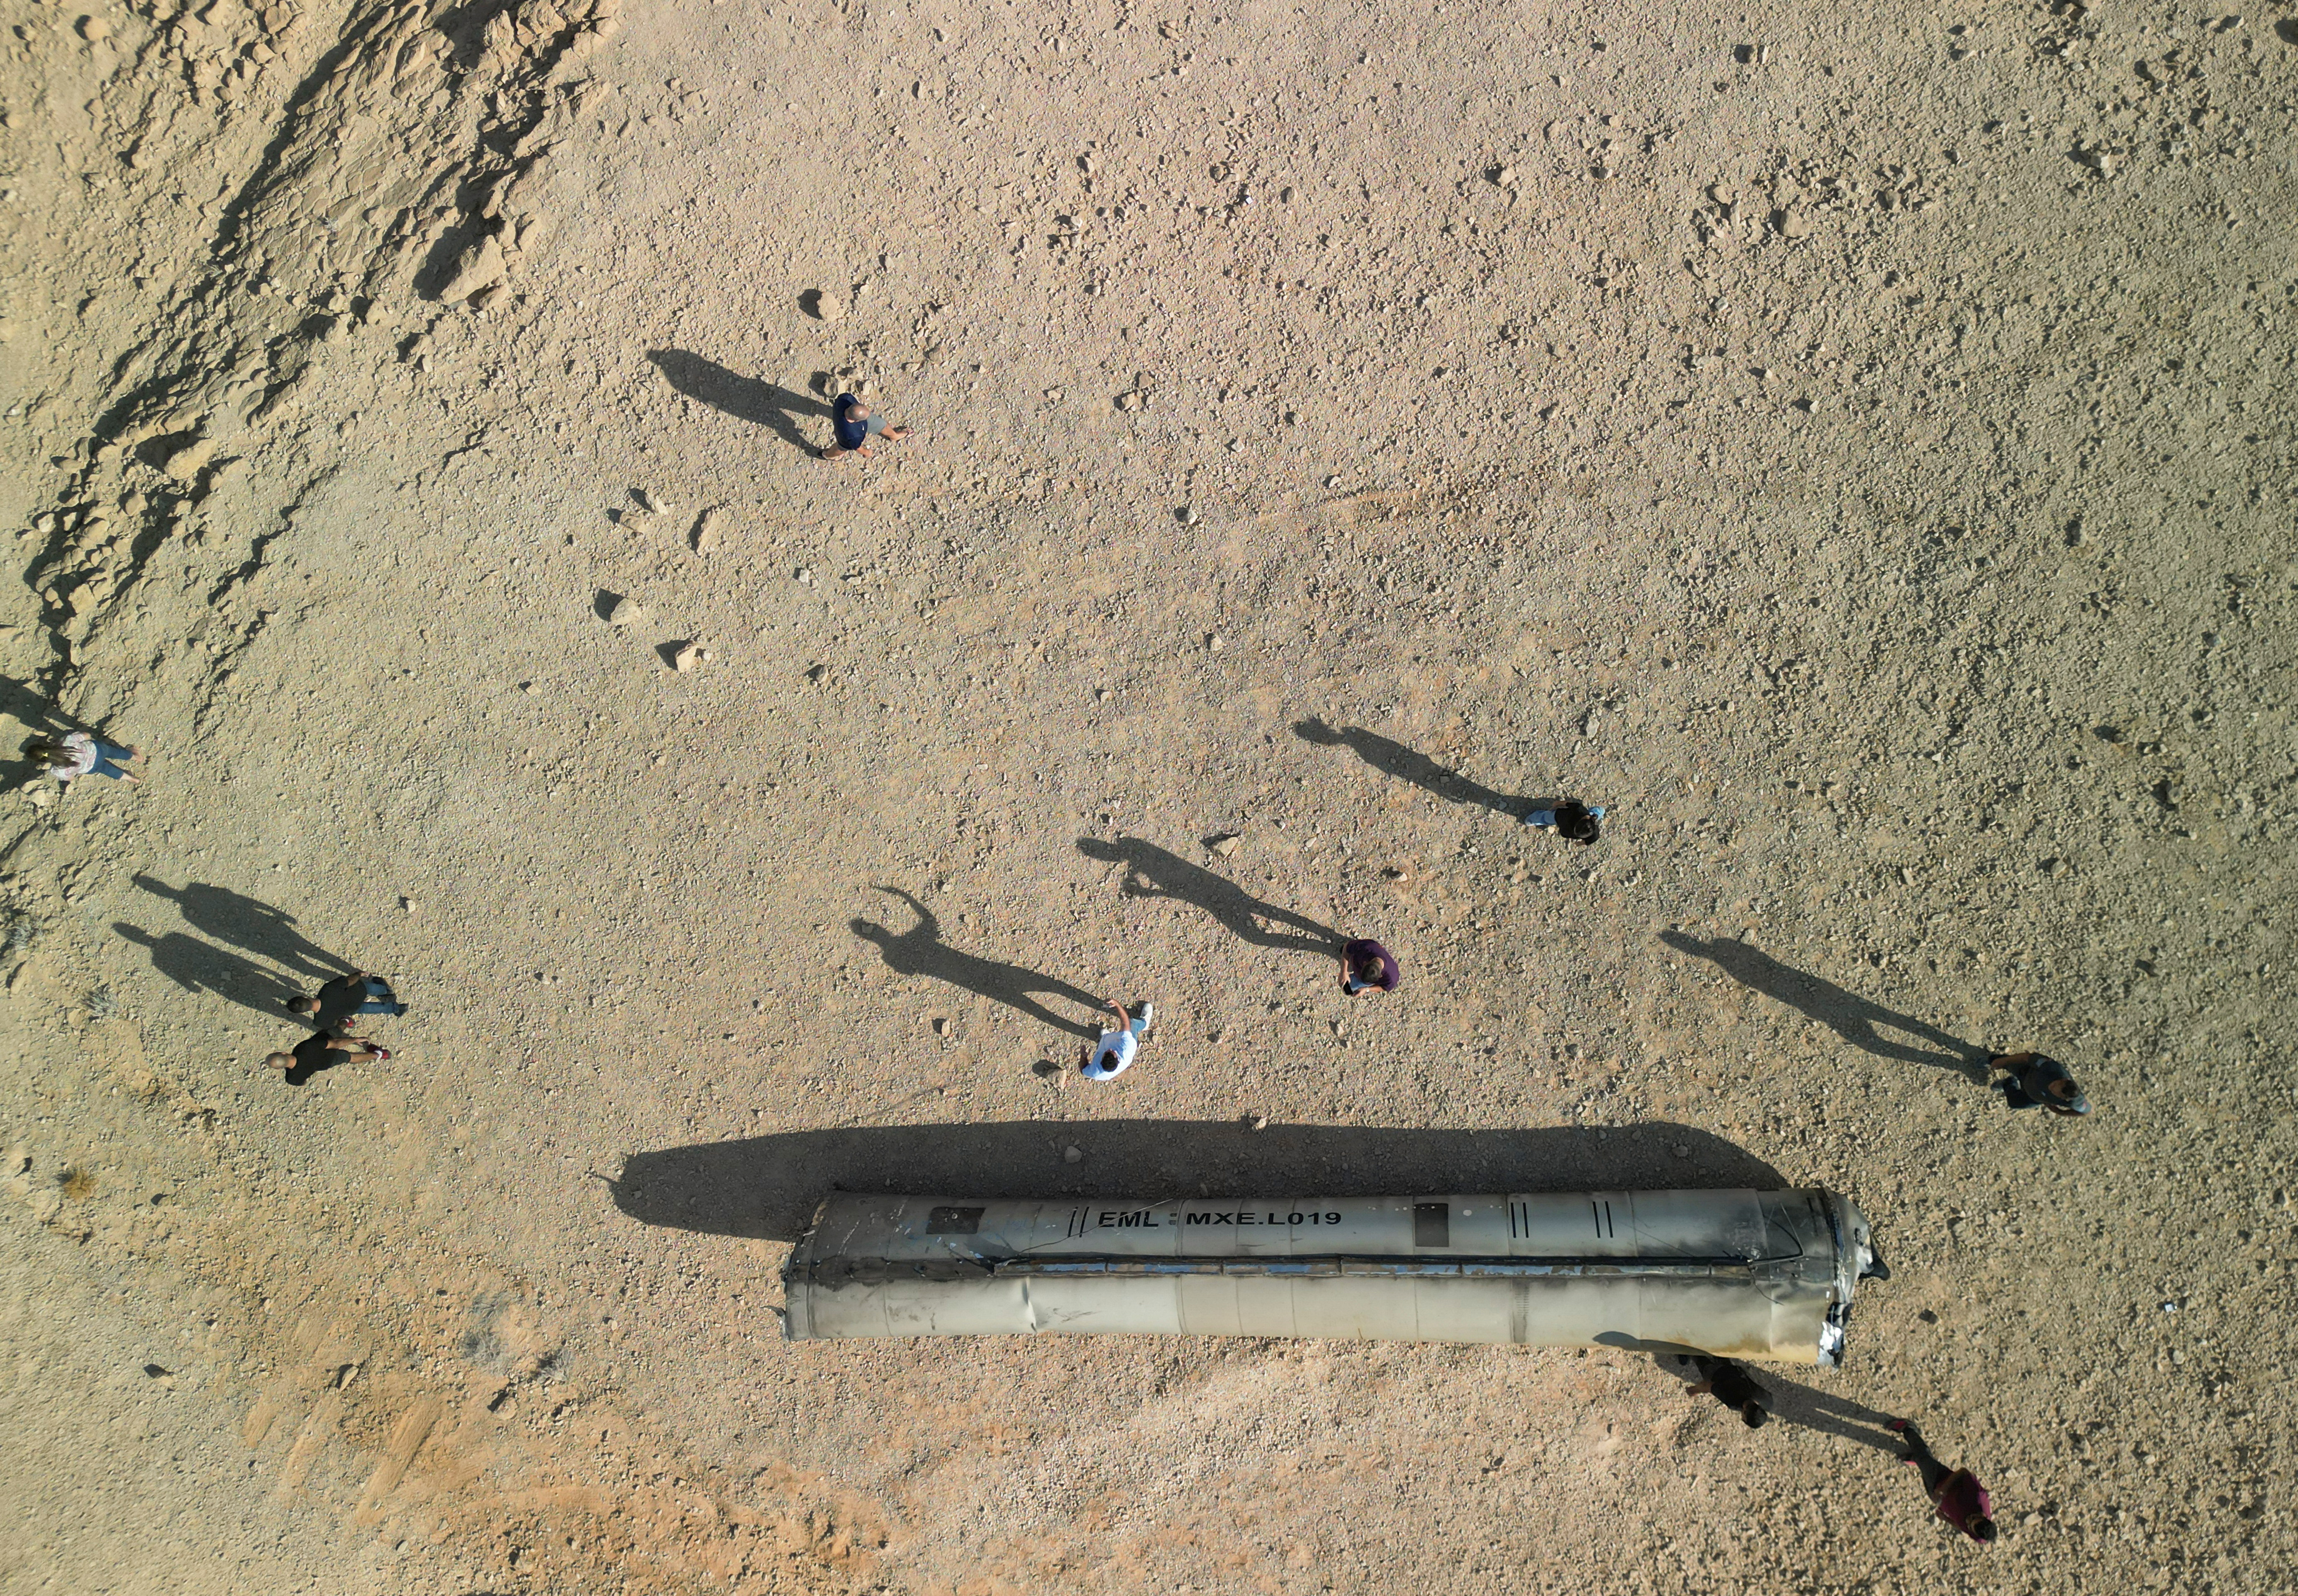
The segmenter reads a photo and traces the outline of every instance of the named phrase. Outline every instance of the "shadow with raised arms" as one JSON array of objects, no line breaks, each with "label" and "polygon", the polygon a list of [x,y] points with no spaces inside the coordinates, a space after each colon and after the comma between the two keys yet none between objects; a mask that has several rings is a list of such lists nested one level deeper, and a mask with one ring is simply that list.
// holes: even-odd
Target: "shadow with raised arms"
[{"label": "shadow with raised arms", "polygon": [[643,1223],[708,1233],[795,1242],[831,1190],[1028,1199],[1100,1197],[1156,1201],[1180,1196],[1265,1197],[1690,1189],[1782,1189],[1794,1183],[1750,1153],[1707,1131],[1663,1122],[1610,1128],[1567,1126],[1489,1131],[1274,1124],[1254,1132],[1244,1123],[1120,1120],[913,1125],[811,1130],[630,1154],[611,1187],[618,1208]]}]

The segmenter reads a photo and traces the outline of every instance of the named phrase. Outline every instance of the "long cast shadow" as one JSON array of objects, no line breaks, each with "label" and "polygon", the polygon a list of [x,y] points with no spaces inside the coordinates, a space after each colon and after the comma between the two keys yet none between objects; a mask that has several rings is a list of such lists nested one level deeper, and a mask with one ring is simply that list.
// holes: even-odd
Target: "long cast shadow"
[{"label": "long cast shadow", "polygon": [[154,969],[186,991],[212,993],[279,1023],[301,1023],[283,1007],[285,1000],[298,994],[297,989],[273,971],[240,955],[178,931],[156,935],[130,924],[116,922],[111,927],[118,935],[148,950]]},{"label": "long cast shadow", "polygon": [[[1661,932],[1660,940],[1676,950],[1713,962],[1733,979],[1825,1024],[1848,1043],[1879,1057],[1928,1065],[1954,1071],[1984,1087],[1988,1080],[1987,1052],[1915,1018],[1892,1011],[1826,981],[1782,964],[1747,942],[1719,937],[1705,941],[1677,931]],[[1941,1049],[1933,1051],[1886,1039],[1881,1032],[1887,1028]]]},{"label": "long cast shadow", "polygon": [[[1868,1446],[1896,1457],[1905,1452],[1904,1444],[1886,1427],[1893,1417],[1850,1399],[1805,1386],[1784,1378],[1768,1363],[1749,1370],[1750,1376],[1770,1394],[1770,1415],[1777,1420]],[[1654,1362],[1663,1372],[1690,1386],[1700,1380],[1697,1368],[1682,1353],[1655,1352]],[[1698,1400],[1711,1401],[1704,1393]]]},{"label": "long cast shadow", "polygon": [[812,455],[822,445],[808,438],[797,419],[799,415],[830,419],[829,406],[778,385],[747,377],[689,351],[673,349],[649,351],[648,357],[676,391],[737,419],[768,427],[794,448]]},{"label": "long cast shadow", "polygon": [[938,917],[913,895],[900,889],[880,885],[876,890],[904,901],[918,918],[910,931],[897,934],[887,927],[857,917],[848,924],[856,935],[876,943],[888,967],[897,974],[941,980],[1011,1007],[1048,1025],[1089,1040],[1098,1034],[1096,1026],[1063,1018],[1037,1000],[1034,993],[1047,992],[1077,1002],[1088,1012],[1100,1008],[1100,1000],[1070,983],[1011,963],[988,959],[956,950],[942,941]]},{"label": "long cast shadow", "polygon": [[[1337,956],[1347,939],[1340,933],[1297,913],[1254,898],[1229,879],[1193,864],[1144,839],[1125,836],[1110,843],[1087,837],[1077,843],[1079,852],[1097,860],[1124,864],[1127,872],[1120,892],[1128,897],[1175,899],[1193,903],[1209,913],[1234,935],[1254,945],[1283,950],[1321,952]],[[1264,928],[1262,921],[1296,927],[1302,934],[1290,934]]]},{"label": "long cast shadow", "polygon": [[322,980],[350,972],[353,966],[317,945],[298,931],[293,915],[230,889],[192,882],[178,889],[141,873],[131,879],[138,889],[177,903],[185,920],[194,929],[259,957],[275,959],[296,975]]},{"label": "long cast shadow", "polygon": [[1662,1122],[1606,1129],[1573,1126],[1502,1130],[1434,1130],[1274,1124],[1257,1133],[1240,1123],[1121,1120],[892,1126],[812,1130],[629,1154],[611,1188],[618,1208],[642,1223],[708,1233],[795,1241],[829,1191],[997,1196],[1022,1199],[1096,1196],[1145,1199],[1205,1194],[1247,1197],[1598,1189],[1783,1189],[1790,1182],[1755,1156],[1706,1131]]},{"label": "long cast shadow", "polygon": [[1295,722],[1292,729],[1301,739],[1323,746],[1346,745],[1367,763],[1384,773],[1410,783],[1450,802],[1478,804],[1517,820],[1532,810],[1553,807],[1558,799],[1511,796],[1481,785],[1399,742],[1361,728],[1335,728],[1314,717]]}]

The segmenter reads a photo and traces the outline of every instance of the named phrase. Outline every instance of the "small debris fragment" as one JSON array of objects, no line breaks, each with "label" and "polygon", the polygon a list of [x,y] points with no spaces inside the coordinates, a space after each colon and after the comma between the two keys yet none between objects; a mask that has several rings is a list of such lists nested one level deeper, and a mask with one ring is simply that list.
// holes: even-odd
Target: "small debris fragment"
[{"label": "small debris fragment", "polygon": [[682,673],[689,672],[704,658],[703,652],[691,641],[679,643],[670,653],[670,662],[674,670]]},{"label": "small debris fragment", "polygon": [[932,1020],[932,1026],[938,1035],[946,1038],[951,1033],[951,1023],[947,1018],[937,1016]]},{"label": "small debris fragment", "polygon": [[610,625],[619,628],[626,628],[645,619],[647,614],[646,608],[632,597],[617,597],[606,617]]},{"label": "small debris fragment", "polygon": [[825,323],[834,323],[842,320],[846,314],[846,306],[839,296],[825,290],[813,290],[801,296],[801,305],[808,314]]},{"label": "small debris fragment", "polygon": [[1083,1154],[1076,1145],[1070,1145],[1064,1148],[1062,1156],[1064,1163],[1074,1164],[1082,1161]]},{"label": "small debris fragment", "polygon": [[1198,514],[1193,506],[1184,505],[1177,508],[1175,514],[1177,521],[1185,527],[1196,524],[1199,519]]},{"label": "small debris fragment", "polygon": [[1269,1120],[1266,1115],[1256,1115],[1250,1118],[1250,1129],[1256,1132],[1264,1131],[1269,1127]]},{"label": "small debris fragment", "polygon": [[704,511],[698,520],[692,533],[692,546],[697,552],[707,553],[716,551],[722,545],[723,532],[730,518],[723,507],[714,507]]},{"label": "small debris fragment", "polygon": [[1241,837],[1234,834],[1223,834],[1206,840],[1205,845],[1211,852],[1224,859],[1231,857],[1237,851],[1241,844]]}]

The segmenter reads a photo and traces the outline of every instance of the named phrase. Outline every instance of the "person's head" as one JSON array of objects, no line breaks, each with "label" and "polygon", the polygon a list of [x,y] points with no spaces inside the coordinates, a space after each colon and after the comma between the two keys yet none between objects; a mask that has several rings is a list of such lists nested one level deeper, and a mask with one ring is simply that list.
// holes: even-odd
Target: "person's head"
[{"label": "person's head", "polygon": [[847,412],[848,420],[865,420],[872,413],[871,407],[866,400],[858,396],[852,396]]},{"label": "person's head", "polygon": [[317,1012],[318,1004],[316,999],[307,995],[300,995],[285,1000],[285,1006],[291,1011],[300,1015],[311,1015]]},{"label": "person's head", "polygon": [[264,1062],[267,1066],[273,1069],[284,1071],[293,1066],[295,1062],[293,1054],[284,1052],[275,1052],[267,1056]]},{"label": "person's head", "polygon": [[1991,1543],[1996,1540],[1998,1532],[1993,1520],[1985,1515],[1974,1512],[1965,1518],[1963,1528],[1973,1540],[1981,1543]]},{"label": "person's head", "polygon": [[1769,1415],[1758,1402],[1751,1399],[1741,1405],[1740,1411],[1745,1425],[1751,1429],[1760,1427],[1767,1421]]},{"label": "person's head", "polygon": [[45,767],[62,767],[76,762],[71,753],[57,739],[36,736],[28,740],[21,747],[26,757]]},{"label": "person's head", "polygon": [[1359,983],[1366,985],[1378,985],[1382,983],[1385,972],[1383,964],[1377,956],[1366,956],[1360,958],[1354,965],[1354,975]]}]

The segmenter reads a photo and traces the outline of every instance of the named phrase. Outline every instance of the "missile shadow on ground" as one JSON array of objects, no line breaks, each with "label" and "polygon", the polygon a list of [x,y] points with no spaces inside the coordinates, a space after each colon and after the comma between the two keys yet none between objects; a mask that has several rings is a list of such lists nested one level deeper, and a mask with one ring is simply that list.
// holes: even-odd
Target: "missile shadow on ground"
[{"label": "missile shadow on ground", "polygon": [[1123,1120],[910,1125],[810,1130],[629,1154],[610,1186],[618,1208],[642,1223],[700,1232],[795,1242],[831,1190],[1021,1198],[1125,1197],[1150,1202],[1203,1195],[1249,1197],[1690,1189],[1781,1189],[1795,1184],[1754,1155],[1707,1131],[1664,1122],[1605,1128],[1569,1126],[1496,1130],[1437,1130],[1273,1124],[1256,1133],[1240,1121],[1188,1122]]}]

